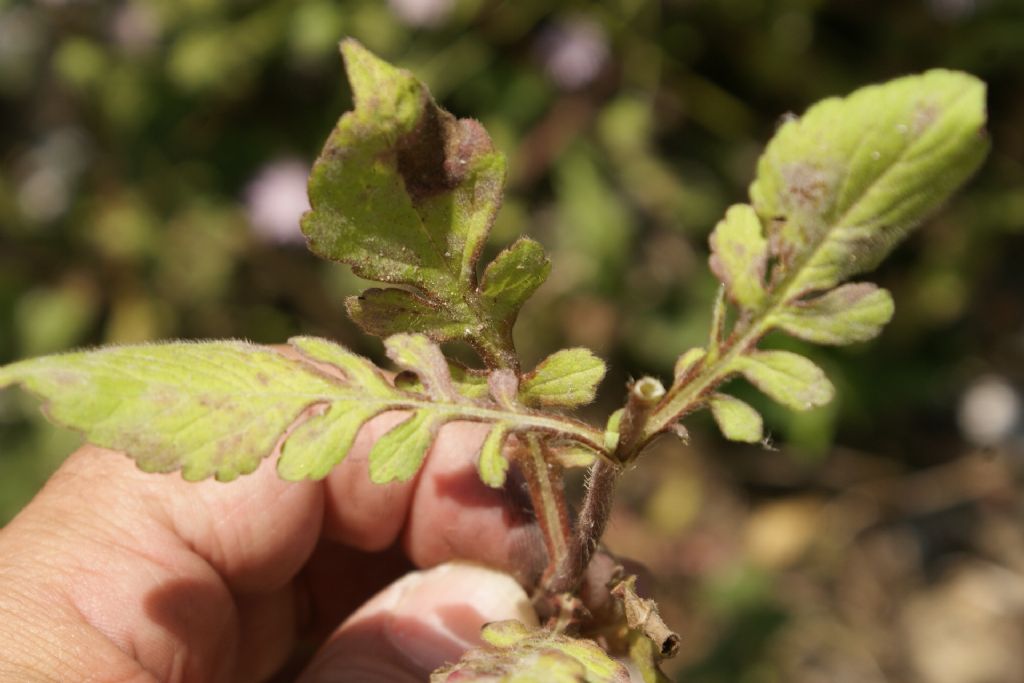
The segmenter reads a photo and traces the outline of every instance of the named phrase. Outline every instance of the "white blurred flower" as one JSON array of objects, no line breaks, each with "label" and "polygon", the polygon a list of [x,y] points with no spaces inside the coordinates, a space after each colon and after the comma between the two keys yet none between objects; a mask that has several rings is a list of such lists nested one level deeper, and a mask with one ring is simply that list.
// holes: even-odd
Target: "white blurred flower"
[{"label": "white blurred flower", "polygon": [[450,14],[454,6],[454,0],[389,0],[388,4],[393,14],[403,23],[412,27],[432,27],[441,24]]},{"label": "white blurred flower", "polygon": [[545,69],[552,80],[563,89],[574,90],[583,87],[595,79],[609,58],[609,46],[602,27],[594,21],[584,17],[576,17],[563,20],[548,26],[537,39],[537,49],[544,63]]},{"label": "white blurred flower", "polygon": [[961,397],[958,415],[958,422],[962,433],[967,440],[978,446],[991,446],[1008,442],[1020,425],[1022,408],[1020,394],[1003,378],[992,374],[976,379],[965,391]]},{"label": "white blurred flower", "polygon": [[299,221],[303,213],[310,208],[306,188],[309,165],[297,159],[281,159],[266,164],[248,184],[245,190],[245,199],[249,221],[254,233],[262,240],[274,243],[301,243],[304,239],[299,226]]}]

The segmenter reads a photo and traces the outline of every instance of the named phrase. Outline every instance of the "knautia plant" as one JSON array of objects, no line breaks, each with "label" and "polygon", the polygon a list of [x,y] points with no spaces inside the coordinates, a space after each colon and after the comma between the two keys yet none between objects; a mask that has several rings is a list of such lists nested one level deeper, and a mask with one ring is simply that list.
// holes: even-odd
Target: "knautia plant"
[{"label": "knautia plant", "polygon": [[[521,306],[544,281],[551,267],[540,244],[521,237],[485,265],[479,261],[502,198],[507,163],[478,121],[456,118],[437,106],[423,84],[349,40],[341,45],[356,108],[341,116],[308,180],[312,208],[301,222],[311,250],[322,257],[349,265],[357,275],[386,285],[347,299],[347,313],[366,332],[383,337],[395,376],[328,339],[293,337],[288,351],[236,341],[182,342],[103,348],[21,361],[0,369],[0,387],[18,383],[45,401],[44,410],[55,423],[81,431],[89,442],[128,454],[146,472],[180,471],[186,479],[231,481],[274,454],[279,475],[288,480],[321,479],[344,458],[362,424],[383,412],[400,411],[408,416],[376,442],[369,455],[370,477],[379,484],[414,477],[441,426],[456,420],[490,425],[476,462],[487,486],[504,487],[510,463],[522,473],[545,541],[548,565],[531,589],[546,626],[534,631],[512,621],[488,626],[483,633],[488,645],[433,675],[435,681],[626,681],[630,677],[620,660],[630,657],[645,681],[663,680],[657,660],[673,654],[679,639],[658,617],[654,603],[637,595],[633,578],[606,562],[599,582],[587,574],[608,518],[617,477],[661,433],[686,434],[680,420],[707,407],[727,439],[755,443],[763,438],[762,418],[753,407],[721,390],[726,381],[740,375],[777,402],[798,411],[821,406],[833,398],[834,388],[818,365],[795,352],[758,349],[761,338],[773,329],[819,344],[842,345],[874,338],[894,314],[892,296],[872,283],[847,281],[875,267],[909,231],[952,194],[979,166],[986,154],[984,84],[966,74],[941,70],[901,78],[821,102],[781,125],[757,165],[748,203],[731,206],[710,236],[710,267],[721,283],[706,347],[681,350],[671,382],[645,376],[628,385],[624,406],[599,427],[580,421],[568,413],[593,399],[606,365],[586,348],[558,350],[529,371],[521,368],[511,333]],[[588,485],[579,513],[571,515],[562,489],[565,468],[589,466]],[[469,369],[446,358],[441,343],[463,341],[477,352],[483,369]]]}]

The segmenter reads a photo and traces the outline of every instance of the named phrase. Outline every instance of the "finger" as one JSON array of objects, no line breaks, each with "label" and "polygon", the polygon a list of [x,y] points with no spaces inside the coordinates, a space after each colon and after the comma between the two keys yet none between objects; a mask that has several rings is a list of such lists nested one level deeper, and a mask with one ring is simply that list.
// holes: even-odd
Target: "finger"
[{"label": "finger", "polygon": [[[4,625],[13,630],[19,625],[72,634],[97,634],[162,680],[178,677],[208,681],[233,681],[241,644],[252,640],[240,619],[250,616],[248,595],[272,594],[273,632],[259,635],[261,646],[245,654],[246,666],[265,671],[280,664],[281,652],[267,645],[275,640],[290,649],[295,632],[294,597],[290,580],[311,552],[319,533],[322,514],[322,488],[315,484],[289,484],[278,480],[269,462],[253,475],[228,485],[211,482],[189,484],[176,475],[157,476],[140,473],[126,457],[110,451],[87,447],[73,454],[37,497],[0,535],[0,591],[35,593],[42,608],[15,610]],[[76,665],[89,671],[94,650],[55,650],[37,660],[56,666]]]},{"label": "finger", "polygon": [[[325,497],[333,498],[333,509],[349,513],[340,525],[368,538],[394,539],[411,509],[416,484],[441,492],[434,475],[450,471],[445,467],[435,469],[429,456],[424,474],[409,484],[380,487],[369,483],[364,464],[371,442],[396,416],[382,416],[362,434],[352,456],[357,466],[332,474],[329,485],[281,482],[276,476],[272,462],[265,462],[256,473],[227,485],[216,482],[186,483],[176,475],[157,476],[139,472],[127,458],[110,451],[87,447],[72,456],[19,518],[3,531],[0,564],[19,570],[2,576],[11,581],[20,570],[20,582],[52,602],[65,599],[69,614],[82,620],[78,626],[95,630],[154,671],[186,671],[203,680],[227,680],[241,646],[266,662],[246,661],[246,665],[261,671],[272,667],[281,656],[273,643],[290,645],[295,634],[298,609],[290,581],[308,559],[321,530]],[[456,424],[444,429],[434,450],[441,462],[454,462],[472,468],[473,434]],[[247,603],[246,596],[275,593],[273,633],[250,628],[238,606]],[[492,514],[475,527],[489,537],[500,536],[508,519]],[[461,543],[458,532],[446,530],[452,553],[475,557],[473,549]],[[441,561],[444,553],[421,554],[421,561]],[[481,553],[499,565],[508,555]],[[339,491],[346,493],[343,506],[337,500]]]},{"label": "finger", "polygon": [[408,415],[392,413],[376,418],[359,436],[346,460],[327,477],[325,491],[325,533],[329,538],[364,550],[375,551],[391,546],[401,534],[404,546],[416,566],[427,567],[455,558],[469,559],[510,571],[526,585],[540,574],[545,564],[544,546],[527,500],[511,479],[504,489],[492,489],[481,482],[476,465],[479,449],[489,429],[488,425],[473,423],[451,423],[441,428],[418,475],[411,482],[379,485],[370,481],[368,455],[372,442]]},{"label": "finger", "polygon": [[447,662],[455,662],[468,649],[480,644],[480,629],[486,622],[515,619],[536,627],[537,618],[523,589],[508,575],[476,565],[449,563],[430,570],[411,573],[378,594],[345,622],[320,650],[299,683],[331,683],[344,681],[383,682],[424,681],[433,670]]},{"label": "finger", "polygon": [[[477,447],[471,450],[451,441],[443,433],[423,470],[421,484],[414,490],[402,541],[409,557],[417,566],[430,567],[452,559],[469,559],[510,572],[524,585],[535,585],[546,564],[545,546],[523,485],[512,470],[504,488],[496,490],[482,483],[477,470]],[[452,434],[454,438],[470,439],[473,444],[480,445],[487,434],[490,425],[468,424],[460,434]]]}]

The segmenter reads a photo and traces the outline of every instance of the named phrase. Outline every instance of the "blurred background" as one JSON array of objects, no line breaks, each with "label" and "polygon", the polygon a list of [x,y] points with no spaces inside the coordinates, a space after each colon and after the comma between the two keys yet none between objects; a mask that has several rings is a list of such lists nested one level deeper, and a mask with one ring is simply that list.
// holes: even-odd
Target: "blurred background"
[{"label": "blurred background", "polygon": [[[706,268],[707,235],[730,203],[743,200],[760,150],[783,115],[867,83],[938,66],[969,70],[989,83],[993,153],[971,185],[870,277],[895,293],[897,317],[878,341],[829,351],[772,338],[767,343],[804,351],[827,369],[839,391],[834,404],[811,413],[789,414],[742,385],[734,389],[765,412],[773,443],[752,447],[725,443],[704,415],[691,419],[692,444],[660,442],[625,479],[607,541],[612,550],[644,561],[657,576],[664,615],[683,635],[683,652],[666,668],[688,683],[853,682],[1002,683],[1024,682],[1024,430],[1021,404],[1024,370],[1024,2],[1017,0],[624,0],[554,3],[543,0],[0,0],[0,362],[82,346],[173,338],[236,337],[275,343],[295,334],[324,335],[380,360],[380,343],[359,334],[344,316],[341,301],[361,286],[346,268],[319,261],[305,251],[296,220],[305,207],[305,175],[336,118],[351,105],[336,48],[341,36],[354,36],[385,58],[414,69],[448,110],[481,119],[510,161],[509,193],[489,247],[493,253],[523,231],[540,240],[552,254],[553,274],[523,313],[516,335],[527,366],[564,345],[588,345],[612,366],[592,420],[617,407],[627,379],[647,372],[668,379],[677,354],[704,341],[715,284]],[[0,524],[13,516],[79,440],[45,424],[22,392],[0,393]]]}]

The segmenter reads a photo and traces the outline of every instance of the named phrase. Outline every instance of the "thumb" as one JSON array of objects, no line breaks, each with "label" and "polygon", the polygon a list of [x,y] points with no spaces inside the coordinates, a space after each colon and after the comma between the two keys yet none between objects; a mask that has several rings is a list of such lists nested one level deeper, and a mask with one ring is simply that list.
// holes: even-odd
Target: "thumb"
[{"label": "thumb", "polygon": [[338,628],[317,654],[299,683],[383,682],[424,681],[431,671],[445,663],[457,661],[466,650],[481,644],[480,629],[485,623],[514,618],[530,626],[537,626],[537,617],[524,590],[508,575],[482,566],[452,562],[424,571],[412,572],[374,596]]}]

